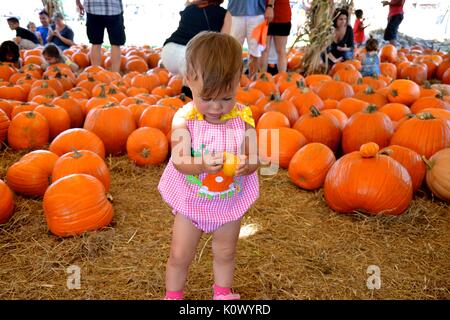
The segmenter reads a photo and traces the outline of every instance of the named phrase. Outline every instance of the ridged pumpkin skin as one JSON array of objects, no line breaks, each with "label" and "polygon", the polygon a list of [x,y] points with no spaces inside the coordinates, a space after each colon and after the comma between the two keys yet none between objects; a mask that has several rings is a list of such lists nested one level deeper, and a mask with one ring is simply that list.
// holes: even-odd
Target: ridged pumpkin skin
[{"label": "ridged pumpkin skin", "polygon": [[420,89],[419,85],[410,80],[400,79],[398,80],[394,80],[388,87],[389,90],[388,97],[389,102],[394,103],[401,103],[409,106],[413,104],[420,96]]},{"label": "ridged pumpkin skin", "polygon": [[310,143],[314,142],[321,143],[327,146],[334,152],[336,152],[340,144],[341,134],[341,129],[340,131],[338,120],[333,116],[325,114],[321,114],[315,107],[311,107],[310,113],[304,115],[294,124],[293,128],[297,130],[304,135],[308,142]]},{"label": "ridged pumpkin skin", "polygon": [[45,194],[43,204],[46,220],[49,228],[52,233],[58,236],[65,237],[79,235],[85,232],[97,230],[107,226],[112,221],[113,215],[113,208],[107,199],[104,186],[99,180],[89,175],[81,174],[75,174],[61,178],[50,186]]},{"label": "ridged pumpkin skin", "polygon": [[127,152],[128,156],[136,165],[141,166],[160,164],[166,160],[169,150],[169,146],[167,138],[161,130],[154,128],[144,127],[136,130],[130,135],[127,141]]},{"label": "ridged pumpkin skin", "polygon": [[400,215],[407,209],[412,199],[413,192],[411,179],[406,169],[396,161],[388,156],[377,154],[375,156],[366,158],[362,157],[359,151],[355,151],[340,158],[332,167],[326,176],[324,187],[324,193],[327,204],[334,210],[341,213],[351,213],[357,211],[362,211],[374,215],[380,214],[395,215]]},{"label": "ridged pumpkin skin", "polygon": [[65,154],[74,150],[89,150],[94,152],[100,156],[103,160],[105,157],[105,147],[103,141],[94,133],[88,130],[79,128],[73,128],[75,129],[70,129],[63,132],[54,139],[50,145],[49,150],[60,156]]},{"label": "ridged pumpkin skin", "polygon": [[428,169],[426,175],[426,181],[427,185],[433,194],[437,197],[441,199],[446,201],[450,201],[450,147],[445,149],[441,150],[434,155],[427,161],[427,165]]},{"label": "ridged pumpkin skin", "polygon": [[445,119],[440,119],[436,118],[429,113],[420,113],[417,117],[409,119],[402,123],[392,137],[391,144],[403,146],[413,150],[419,154],[429,158],[439,151],[450,147],[450,121]]},{"label": "ridged pumpkin skin", "polygon": [[0,144],[5,141],[8,133],[8,129],[10,125],[10,120],[6,113],[1,109],[0,110]]},{"label": "ridged pumpkin skin", "polygon": [[290,162],[288,170],[289,176],[292,182],[296,185],[307,190],[314,190],[322,187],[328,172],[336,160],[332,150],[324,144],[318,143],[311,143],[306,145],[296,152]]},{"label": "ridged pumpkin skin", "polygon": [[126,142],[129,136],[136,128],[135,120],[130,110],[125,107],[111,105],[107,105],[102,107],[91,110],[86,117],[84,128],[93,132],[102,140],[105,146],[106,154],[119,155],[126,151]]},{"label": "ridged pumpkin skin", "polygon": [[[258,133],[258,142],[260,158],[264,161],[269,161],[273,164],[279,164],[281,168],[287,169],[291,160],[295,153],[307,143],[306,138],[297,130],[290,128],[279,128],[277,129],[260,130]],[[278,136],[279,139],[275,138]]]},{"label": "ridged pumpkin skin", "polygon": [[375,106],[370,106],[363,112],[358,112],[351,117],[343,131],[342,140],[342,146],[344,153],[348,153],[359,150],[362,145],[369,142],[375,142],[382,148],[383,148],[389,145],[394,129],[392,122],[386,114],[376,111]]},{"label": "ridged pumpkin skin", "polygon": [[94,176],[102,182],[105,188],[106,192],[109,192],[110,184],[110,175],[109,170],[103,159],[100,156],[93,152],[88,150],[75,150],[75,151],[67,153],[60,157],[55,164],[52,175],[52,183],[63,177],[73,174],[86,174]]},{"label": "ridged pumpkin skin", "polygon": [[50,183],[51,179],[50,179],[55,164],[59,157],[50,151],[42,150],[38,150],[25,155],[17,162],[9,167],[6,175],[7,183],[12,190],[18,193],[28,196],[43,196]]},{"label": "ridged pumpkin skin", "polygon": [[45,117],[38,113],[31,111],[29,112],[22,112],[16,115],[11,121],[8,131],[8,143],[11,148],[15,150],[34,149],[38,149],[43,147],[49,142],[49,126]]},{"label": "ridged pumpkin skin", "polygon": [[256,128],[257,131],[264,129],[279,128],[284,127],[289,128],[290,126],[289,120],[283,113],[275,111],[268,111],[262,115],[258,121]]},{"label": "ridged pumpkin skin", "polygon": [[426,167],[424,162],[419,154],[412,150],[405,147],[400,146],[396,145],[392,145],[382,150],[382,153],[384,153],[400,163],[407,170],[410,175],[412,182],[413,192],[417,191],[420,187],[425,177],[426,171]]},{"label": "ridged pumpkin skin", "polygon": [[0,200],[1,198],[0,205],[0,225],[5,223],[9,221],[9,220],[12,216],[14,212],[14,199],[12,191],[10,189],[7,184],[5,184],[1,179],[0,181]]}]

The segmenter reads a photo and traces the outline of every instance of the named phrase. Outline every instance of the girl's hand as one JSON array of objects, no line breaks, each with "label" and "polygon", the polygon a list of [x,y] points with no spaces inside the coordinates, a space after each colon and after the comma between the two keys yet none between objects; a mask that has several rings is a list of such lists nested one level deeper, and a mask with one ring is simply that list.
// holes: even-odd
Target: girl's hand
[{"label": "girl's hand", "polygon": [[217,154],[219,155],[213,154],[208,154],[203,156],[202,169],[204,173],[212,174],[216,174],[217,173],[222,169],[223,165],[223,154]]},{"label": "girl's hand", "polygon": [[249,164],[248,161],[248,157],[244,155],[239,157],[240,158],[240,162],[237,168],[235,176],[237,177],[240,176],[244,176],[249,175],[256,171],[258,168],[258,164]]}]

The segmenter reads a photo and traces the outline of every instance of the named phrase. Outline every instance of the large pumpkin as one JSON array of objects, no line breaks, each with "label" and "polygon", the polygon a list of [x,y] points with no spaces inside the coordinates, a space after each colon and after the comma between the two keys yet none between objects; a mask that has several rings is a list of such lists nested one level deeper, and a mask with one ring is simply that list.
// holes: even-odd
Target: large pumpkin
[{"label": "large pumpkin", "polygon": [[415,117],[405,121],[399,127],[392,137],[391,144],[403,146],[411,149],[415,151],[419,154],[429,158],[441,149],[450,148],[450,121],[445,119],[435,117],[429,113],[420,113]]},{"label": "large pumpkin", "polygon": [[258,135],[259,150],[260,158],[265,162],[269,162],[273,164],[279,164],[283,168],[288,168],[290,161],[296,152],[307,143],[306,138],[297,130],[289,128],[279,128],[277,129],[259,130]]},{"label": "large pumpkin", "polygon": [[107,154],[116,155],[120,154],[126,151],[126,142],[130,134],[137,128],[131,111],[126,107],[110,105],[106,105],[102,107],[93,109],[87,115],[84,125],[84,128],[93,132],[103,141],[105,148]]},{"label": "large pumpkin", "polygon": [[144,110],[139,121],[139,127],[150,127],[160,129],[164,134],[168,134],[171,131],[172,121],[176,111],[170,107],[166,106],[161,106],[155,105],[151,106]]},{"label": "large pumpkin", "polygon": [[86,174],[94,176],[102,182],[105,188],[106,192],[109,192],[110,184],[110,176],[108,168],[102,158],[94,152],[87,150],[75,150],[75,151],[67,153],[62,156],[56,161],[52,174],[52,181],[54,182],[63,177],[73,174]]},{"label": "large pumpkin", "polygon": [[406,169],[395,160],[387,156],[376,153],[378,148],[374,148],[364,145],[359,150],[346,155],[339,159],[331,168],[326,177],[324,187],[324,193],[327,204],[334,210],[341,213],[351,213],[357,211],[362,211],[371,214],[378,214],[399,215],[407,209],[411,201],[413,193],[411,179]]},{"label": "large pumpkin", "polygon": [[49,127],[50,140],[52,140],[58,135],[62,132],[69,129],[71,124],[71,120],[69,115],[66,110],[58,106],[51,104],[43,104],[36,107],[34,111],[43,115],[47,120]]},{"label": "large pumpkin", "polygon": [[61,178],[50,186],[45,194],[43,203],[44,211],[47,223],[50,230],[55,235],[63,237],[79,235],[85,232],[97,230],[107,226],[112,221],[113,215],[113,209],[106,196],[105,189],[102,183],[96,178],[92,176],[83,174],[75,174]]},{"label": "large pumpkin", "polygon": [[140,166],[160,164],[166,160],[169,149],[168,140],[162,131],[155,128],[143,127],[134,131],[129,137],[127,141],[127,153],[129,158],[135,163]]},{"label": "large pumpkin", "polygon": [[50,145],[49,150],[60,156],[65,154],[74,150],[89,150],[94,152],[100,156],[103,160],[105,157],[105,149],[103,141],[94,133],[88,130],[79,128],[75,128],[64,131],[60,134],[54,139]]},{"label": "large pumpkin", "polygon": [[382,150],[382,154],[383,153],[389,156],[397,161],[403,166],[407,169],[412,181],[412,185],[414,193],[422,184],[423,180],[425,177],[426,169],[425,164],[420,155],[414,151],[410,149],[400,146],[396,145],[392,145]]},{"label": "large pumpkin", "polygon": [[297,121],[293,127],[295,129],[302,133],[308,142],[310,143],[314,142],[321,143],[329,147],[334,152],[336,152],[339,146],[341,137],[341,132],[338,121],[335,117],[328,114],[321,114],[315,107],[311,107],[310,113],[304,115]]},{"label": "large pumpkin", "polygon": [[349,120],[343,131],[342,138],[342,146],[344,153],[348,153],[359,150],[362,145],[369,142],[374,142],[383,148],[389,145],[394,129],[392,122],[386,114],[376,111],[376,106],[370,105],[365,111],[354,114]]},{"label": "large pumpkin", "polygon": [[329,99],[340,100],[354,96],[354,91],[351,85],[341,81],[331,80],[323,83],[318,89],[318,93],[319,97],[323,100]]},{"label": "large pumpkin", "polygon": [[257,131],[261,130],[259,129],[268,129],[285,127],[289,128],[290,126],[289,120],[283,113],[275,111],[269,111],[261,115],[256,127]]},{"label": "large pumpkin", "polygon": [[1,198],[0,205],[0,225],[5,223],[9,221],[9,220],[12,216],[14,212],[14,199],[12,191],[10,189],[7,184],[5,184],[1,179],[0,181],[0,200]]},{"label": "large pumpkin", "polygon": [[0,145],[5,141],[8,133],[8,129],[10,125],[10,120],[6,113],[2,110],[0,108]]},{"label": "large pumpkin", "polygon": [[15,150],[32,149],[38,149],[43,147],[49,142],[49,126],[45,117],[38,113],[31,111],[29,112],[22,112],[16,115],[12,120],[8,129],[8,143],[11,148]]},{"label": "large pumpkin", "polygon": [[398,80],[394,80],[388,87],[389,92],[387,97],[388,97],[389,102],[394,103],[401,103],[409,106],[417,100],[420,96],[420,89],[419,85],[410,80],[400,79]]},{"label": "large pumpkin", "polygon": [[50,151],[42,150],[37,150],[23,156],[20,160],[9,167],[6,175],[7,183],[14,192],[29,196],[43,196],[50,183],[53,169],[58,158],[59,157]]},{"label": "large pumpkin", "polygon": [[296,152],[290,162],[288,170],[289,176],[292,182],[303,189],[310,190],[314,190],[322,187],[328,172],[336,160],[332,150],[325,145],[320,143],[311,143],[306,145]]},{"label": "large pumpkin", "polygon": [[283,113],[289,120],[291,126],[293,126],[295,122],[299,119],[299,113],[296,107],[293,103],[289,101],[285,101],[281,100],[279,96],[277,96],[265,106],[264,109],[265,112],[271,111],[275,111]]},{"label": "large pumpkin", "polygon": [[426,181],[427,185],[434,195],[443,200],[450,201],[450,147],[445,149],[441,150],[432,156],[428,161],[426,160],[428,169],[426,176]]},{"label": "large pumpkin", "polygon": [[321,98],[314,92],[307,88],[304,88],[299,91],[299,93],[291,97],[290,100],[295,106],[300,116],[309,113],[310,108],[313,106],[320,110],[324,108],[324,104]]}]

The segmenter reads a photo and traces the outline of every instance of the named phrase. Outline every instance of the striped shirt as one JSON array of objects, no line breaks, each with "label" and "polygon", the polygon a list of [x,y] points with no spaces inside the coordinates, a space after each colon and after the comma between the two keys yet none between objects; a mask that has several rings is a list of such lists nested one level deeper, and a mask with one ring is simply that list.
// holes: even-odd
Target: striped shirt
[{"label": "striped shirt", "polygon": [[110,16],[122,14],[123,10],[122,0],[84,0],[84,6],[87,13],[97,15],[103,15]]}]

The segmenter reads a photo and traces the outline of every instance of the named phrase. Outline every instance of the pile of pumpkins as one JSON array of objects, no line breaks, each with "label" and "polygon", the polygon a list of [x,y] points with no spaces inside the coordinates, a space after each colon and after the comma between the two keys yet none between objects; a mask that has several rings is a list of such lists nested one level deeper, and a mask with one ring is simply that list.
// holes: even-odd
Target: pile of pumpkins
[{"label": "pile of pumpkins", "polygon": [[[339,212],[365,211],[369,213],[401,214],[408,207],[414,192],[421,186],[425,176],[428,186],[435,195],[445,200],[450,200],[449,154],[450,148],[450,86],[444,83],[434,84],[411,78],[412,73],[399,71],[416,64],[427,64],[427,79],[445,81],[450,69],[450,56],[417,48],[395,52],[394,56],[384,57],[382,49],[382,74],[379,78],[361,77],[359,59],[336,64],[328,75],[310,75],[306,77],[294,72],[283,72],[274,76],[262,72],[252,79],[242,75],[236,101],[251,107],[259,139],[260,157],[273,162],[288,170],[293,183],[306,190],[324,187],[326,201],[331,208]],[[158,66],[159,52],[147,47],[123,48],[122,68],[126,75],[106,71],[110,64],[109,54],[105,51],[102,67],[90,65],[86,46],[69,48],[65,53],[83,69],[76,75],[64,64],[53,65],[45,71],[40,68],[40,50],[23,51],[24,66],[19,70],[8,64],[0,65],[0,141],[14,150],[33,150],[7,169],[6,183],[0,181],[0,224],[8,221],[14,210],[13,192],[26,196],[43,197],[43,207],[50,231],[59,236],[70,236],[101,228],[109,224],[113,216],[113,209],[108,199],[110,179],[104,157],[125,154],[136,164],[142,166],[164,163],[169,154],[172,119],[177,110],[191,100],[181,94],[182,78]],[[279,144],[279,148],[272,149],[272,139]],[[277,133],[279,141],[269,138]]]}]

